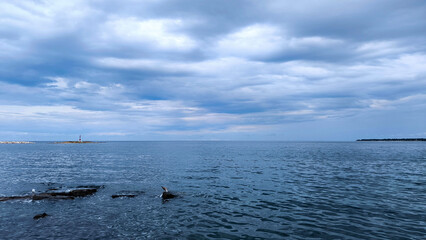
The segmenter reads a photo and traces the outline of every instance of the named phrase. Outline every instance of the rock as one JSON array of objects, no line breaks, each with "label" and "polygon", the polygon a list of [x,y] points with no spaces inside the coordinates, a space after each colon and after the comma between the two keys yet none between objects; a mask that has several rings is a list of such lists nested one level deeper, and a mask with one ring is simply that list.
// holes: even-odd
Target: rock
[{"label": "rock", "polygon": [[84,197],[90,195],[91,195],[97,192],[97,189],[95,188],[89,188],[85,189],[76,189],[63,192],[55,192],[47,193],[45,194],[49,194],[53,196],[60,196],[77,197]]},{"label": "rock", "polygon": [[169,192],[167,188],[162,186],[162,188],[164,191],[161,196],[163,200],[164,199],[168,199],[175,198],[176,196],[176,195]]},{"label": "rock", "polygon": [[72,196],[58,195],[55,193],[42,193],[40,194],[34,195],[30,198],[34,201],[46,199],[57,199],[55,200],[64,199],[74,199],[74,197]]},{"label": "rock", "polygon": [[23,200],[27,199],[35,201],[46,199],[51,199],[55,200],[64,199],[73,199],[76,197],[83,197],[91,195],[97,192],[97,188],[84,188],[82,189],[74,189],[62,191],[57,191],[47,192],[29,195],[18,196],[0,197],[0,201],[17,200]]},{"label": "rock", "polygon": [[14,200],[27,199],[31,197],[32,196],[11,196],[7,197],[0,197],[0,202],[3,201]]},{"label": "rock", "polygon": [[162,197],[164,199],[169,199],[174,198],[177,196],[169,192],[163,192]]},{"label": "rock", "polygon": [[33,217],[34,220],[39,220],[37,219],[43,218],[49,216],[48,214],[44,213],[40,214],[38,214]]}]

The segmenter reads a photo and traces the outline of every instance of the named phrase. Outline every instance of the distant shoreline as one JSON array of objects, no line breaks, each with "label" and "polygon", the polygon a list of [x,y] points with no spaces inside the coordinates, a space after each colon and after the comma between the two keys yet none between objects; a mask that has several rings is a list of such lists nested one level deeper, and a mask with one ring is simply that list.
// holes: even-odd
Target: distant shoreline
[{"label": "distant shoreline", "polygon": [[391,138],[387,139],[359,139],[355,141],[426,141],[426,138],[394,138],[390,139]]},{"label": "distant shoreline", "polygon": [[[89,141],[64,141],[60,142],[52,142],[55,144],[80,144],[97,143],[103,143],[105,142]],[[34,144],[37,142],[23,141],[0,141],[0,144]]]}]

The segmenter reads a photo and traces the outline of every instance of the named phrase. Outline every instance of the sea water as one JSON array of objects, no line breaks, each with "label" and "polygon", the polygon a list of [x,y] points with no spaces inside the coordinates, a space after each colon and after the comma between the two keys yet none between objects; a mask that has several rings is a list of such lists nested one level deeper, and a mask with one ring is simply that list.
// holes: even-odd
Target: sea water
[{"label": "sea water", "polygon": [[[43,200],[39,201],[21,200],[0,202],[0,239],[273,239],[426,239],[426,142],[226,142],[110,142],[90,144],[56,144],[48,142],[38,142],[34,144],[0,145],[0,196],[31,194],[32,188],[41,193],[51,187],[71,187],[81,185],[102,185],[98,192],[91,196],[69,200]],[[161,200],[161,186],[165,186],[180,197],[165,201]],[[134,198],[110,198],[114,194],[122,191],[136,192],[141,194]],[[45,212],[50,216],[34,221],[33,216]]]}]

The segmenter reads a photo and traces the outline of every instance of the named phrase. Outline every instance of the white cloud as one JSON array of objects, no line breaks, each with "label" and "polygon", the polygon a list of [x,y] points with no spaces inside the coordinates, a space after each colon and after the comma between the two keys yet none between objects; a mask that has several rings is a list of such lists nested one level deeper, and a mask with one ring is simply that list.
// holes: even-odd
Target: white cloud
[{"label": "white cloud", "polygon": [[211,51],[214,56],[216,54],[223,57],[227,57],[231,56],[247,58],[264,58],[276,56],[276,55],[292,53],[297,51],[314,50],[312,49],[334,47],[344,43],[340,40],[317,36],[299,37],[293,37],[280,28],[276,26],[265,24],[255,24],[242,28],[235,32],[229,34],[218,40],[215,47]]},{"label": "white cloud", "polygon": [[165,112],[174,113],[178,112],[184,114],[196,112],[202,109],[186,105],[183,101],[161,100],[137,100],[139,101],[126,102],[122,102],[118,104],[122,106],[129,110],[142,113],[156,112],[160,112],[167,113]]},{"label": "white cloud", "polygon": [[411,46],[400,46],[397,42],[393,41],[370,41],[360,45],[356,50],[358,52],[364,57],[384,57],[392,55],[406,52],[410,47]]},{"label": "white cloud", "polygon": [[182,33],[179,33],[179,29],[183,28],[185,25],[184,21],[180,19],[154,19],[142,20],[132,17],[130,18],[114,18],[106,22],[101,33],[100,38],[104,45],[107,45],[116,42],[124,44],[137,45],[143,48],[152,48],[160,50],[177,51],[188,51],[197,47],[197,42],[190,37]]},{"label": "white cloud", "polygon": [[181,118],[183,120],[190,123],[206,124],[210,124],[214,123],[216,124],[220,123],[224,123],[228,124],[235,121],[240,119],[240,116],[239,116],[235,114],[215,113],[206,113],[202,114],[196,113],[185,117]]},{"label": "white cloud", "polygon": [[87,1],[80,0],[72,1],[48,1],[42,0],[37,2],[30,1],[0,2],[0,23],[2,23],[0,28],[12,28],[21,30],[22,38],[26,39],[30,37],[44,38],[61,33],[75,31],[86,17],[93,15],[96,11],[87,6]]},{"label": "white cloud", "polygon": [[215,77],[222,76],[226,77],[241,76],[253,78],[253,76],[269,76],[273,75],[282,77],[285,76],[316,78],[323,78],[332,75],[332,71],[321,65],[316,63],[300,61],[294,61],[282,63],[266,63],[259,61],[248,60],[241,58],[230,57],[228,58],[219,58],[196,62],[188,62],[161,60],[120,58],[103,58],[93,59],[94,64],[105,67],[123,69],[147,70],[171,73],[189,73]]},{"label": "white cloud", "polygon": [[388,99],[372,99],[362,100],[361,102],[367,105],[369,108],[374,109],[380,110],[381,109],[394,109],[398,107],[400,108],[405,105],[410,105],[411,108],[418,106],[425,106],[426,104],[426,94],[415,94],[417,95],[413,95],[399,98],[390,100]]},{"label": "white cloud", "polygon": [[68,84],[69,80],[65,78],[61,77],[45,77],[48,79],[54,81],[50,83],[45,84],[47,85],[45,86],[52,87],[59,89],[64,89],[68,88]]},{"label": "white cloud", "polygon": [[172,61],[164,60],[142,59],[111,58],[110,58],[99,58],[93,59],[93,63],[99,66],[122,69],[149,70],[170,73],[190,73],[213,76],[224,75],[232,76],[241,74],[245,75],[248,69],[257,69],[260,71],[265,64],[261,62],[249,61],[238,58],[220,58],[197,62],[190,62]]},{"label": "white cloud", "polygon": [[99,85],[95,84],[85,81],[80,81],[74,84],[74,88],[79,89],[91,89],[99,87],[97,86]]},{"label": "white cloud", "polygon": [[19,105],[0,105],[0,119],[4,121],[27,120],[43,120],[50,121],[71,122],[77,120],[75,119],[82,120],[100,119],[106,116],[102,112],[85,110],[81,110],[71,106],[62,105],[58,106],[51,106],[35,105],[31,106]]},{"label": "white cloud", "polygon": [[282,35],[283,35],[279,28],[273,26],[257,24],[246,27],[228,35],[218,41],[215,51],[219,53],[219,55],[226,56],[255,57],[265,57],[275,53],[281,50],[283,46],[285,40]]}]

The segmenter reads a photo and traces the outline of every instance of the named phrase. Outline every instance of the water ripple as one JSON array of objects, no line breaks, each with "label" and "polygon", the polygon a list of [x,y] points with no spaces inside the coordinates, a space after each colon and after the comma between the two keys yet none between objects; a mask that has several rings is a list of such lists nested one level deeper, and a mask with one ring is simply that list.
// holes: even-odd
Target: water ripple
[{"label": "water ripple", "polygon": [[[426,207],[425,203],[426,187],[426,145],[421,143],[329,143],[245,142],[112,142],[93,145],[60,145],[41,143],[24,146],[0,145],[0,196],[29,194],[34,187],[38,191],[67,186],[90,185],[105,185],[94,196],[67,201],[22,201],[0,202],[0,237],[9,239],[225,239],[425,239]],[[160,186],[166,186],[180,197],[163,202],[160,197],[162,190]],[[112,199],[111,195],[120,192],[140,192],[137,198]],[[50,216],[35,222],[32,216],[46,211]]]}]

